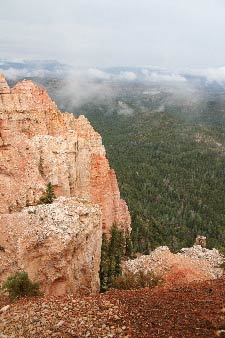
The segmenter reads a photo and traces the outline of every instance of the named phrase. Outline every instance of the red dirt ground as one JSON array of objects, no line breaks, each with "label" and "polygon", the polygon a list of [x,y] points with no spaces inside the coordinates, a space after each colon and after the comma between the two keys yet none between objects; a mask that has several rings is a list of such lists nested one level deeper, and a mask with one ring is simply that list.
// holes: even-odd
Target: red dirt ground
[{"label": "red dirt ground", "polygon": [[[117,337],[128,338],[202,338],[225,337],[225,278],[204,282],[192,283],[186,286],[169,288],[160,287],[153,289],[144,289],[128,291],[113,290],[104,294],[91,297],[77,298],[73,296],[24,299],[13,303],[5,313],[0,315],[0,337],[47,338],[47,337],[94,338],[102,337],[107,338]],[[1,305],[6,304],[6,299],[3,299]]]}]

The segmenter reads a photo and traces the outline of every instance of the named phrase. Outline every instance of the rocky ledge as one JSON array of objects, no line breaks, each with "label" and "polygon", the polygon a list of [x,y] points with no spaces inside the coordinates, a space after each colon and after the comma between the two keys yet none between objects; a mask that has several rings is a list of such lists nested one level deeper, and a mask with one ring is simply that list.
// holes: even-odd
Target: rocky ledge
[{"label": "rocky ledge", "polygon": [[7,277],[17,271],[23,270],[27,272],[30,278],[35,281],[39,281],[41,285],[41,289],[47,294],[61,295],[66,293],[85,294],[90,294],[99,290],[99,279],[98,274],[100,262],[102,229],[101,218],[101,211],[98,205],[94,205],[89,202],[80,199],[60,197],[55,200],[52,204],[33,206],[25,208],[20,212],[11,214],[4,214],[0,215],[0,245],[2,249],[0,252],[0,281],[4,281]]}]

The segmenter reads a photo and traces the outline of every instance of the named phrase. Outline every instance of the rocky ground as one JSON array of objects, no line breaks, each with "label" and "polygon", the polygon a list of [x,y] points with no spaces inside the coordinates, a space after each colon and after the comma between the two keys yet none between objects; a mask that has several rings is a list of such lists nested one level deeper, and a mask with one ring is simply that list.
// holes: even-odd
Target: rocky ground
[{"label": "rocky ground", "polygon": [[[88,337],[93,338],[104,337],[143,338],[147,337],[156,338],[168,338],[225,337],[225,278],[204,282],[192,283],[187,286],[168,288],[160,287],[153,289],[144,289],[128,291],[112,291],[92,297],[78,298],[74,296],[38,298],[20,300],[12,304],[0,313],[0,338],[10,338],[43,338],[47,337],[80,338]],[[1,307],[7,304],[7,299],[3,298],[0,303]]]},{"label": "rocky ground", "polygon": [[224,262],[224,258],[217,249],[209,249],[203,248],[199,245],[195,245],[190,248],[183,248],[180,253],[175,254],[170,251],[168,247],[164,246],[157,248],[148,255],[144,255],[132,260],[128,260],[123,263],[123,270],[134,273],[141,271],[145,272],[150,271],[163,278],[164,282],[169,285],[178,284],[176,285],[186,284],[195,281],[201,281],[215,279],[223,275],[223,269],[218,267]]}]

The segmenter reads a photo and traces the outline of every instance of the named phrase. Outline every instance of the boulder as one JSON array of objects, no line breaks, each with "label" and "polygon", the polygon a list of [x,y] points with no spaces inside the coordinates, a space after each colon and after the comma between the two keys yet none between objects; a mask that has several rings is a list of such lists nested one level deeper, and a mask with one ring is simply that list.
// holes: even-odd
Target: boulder
[{"label": "boulder", "polygon": [[60,295],[68,293],[85,294],[96,293],[99,289],[99,278],[98,274],[100,262],[102,230],[101,215],[101,211],[98,205],[94,205],[84,200],[73,198],[59,197],[51,204],[46,204],[24,208],[21,212],[0,215],[0,246],[4,248],[0,253],[0,282],[6,281],[7,277],[13,274],[17,271],[27,271],[29,278],[33,281],[39,281],[42,289],[46,294],[55,295]]}]

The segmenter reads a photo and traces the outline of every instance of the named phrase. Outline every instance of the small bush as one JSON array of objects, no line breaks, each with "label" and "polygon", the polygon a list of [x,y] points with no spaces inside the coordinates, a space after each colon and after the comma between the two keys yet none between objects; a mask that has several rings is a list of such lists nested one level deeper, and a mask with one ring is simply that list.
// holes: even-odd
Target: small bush
[{"label": "small bush", "polygon": [[17,272],[12,276],[8,277],[8,279],[3,283],[3,287],[2,288],[4,292],[8,292],[9,294],[10,300],[12,301],[21,297],[30,296],[38,296],[42,294],[39,289],[39,283],[35,282],[36,283],[32,283],[28,277],[28,274],[25,272]]},{"label": "small bush", "polygon": [[149,272],[145,273],[141,271],[140,271],[136,273],[127,272],[122,275],[117,277],[113,279],[112,283],[112,287],[116,289],[121,289],[125,290],[132,289],[144,288],[147,287],[152,288],[157,286],[161,284],[163,281],[160,277],[155,275],[153,272]]},{"label": "small bush", "polygon": [[54,189],[50,181],[47,185],[46,191],[45,191],[44,195],[40,197],[38,204],[49,204],[53,203],[53,202],[56,197],[54,191]]},{"label": "small bush", "polygon": [[0,245],[0,251],[5,252],[5,248],[4,247]]}]

